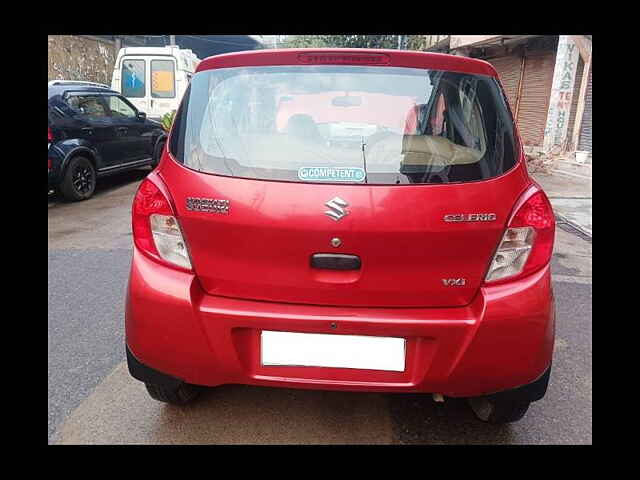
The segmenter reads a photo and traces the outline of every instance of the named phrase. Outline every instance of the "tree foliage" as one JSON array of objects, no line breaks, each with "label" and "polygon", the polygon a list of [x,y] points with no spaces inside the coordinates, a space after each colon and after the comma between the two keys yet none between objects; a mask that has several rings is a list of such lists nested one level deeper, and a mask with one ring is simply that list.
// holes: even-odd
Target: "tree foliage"
[{"label": "tree foliage", "polygon": [[[286,47],[297,48],[321,48],[325,47],[342,48],[385,48],[394,49],[398,48],[398,35],[300,35],[290,37],[286,43]],[[402,49],[419,50],[424,50],[426,43],[425,35],[409,35],[404,37]]]},{"label": "tree foliage", "polygon": [[424,51],[427,47],[427,42],[426,35],[407,35],[407,40],[404,48],[408,50],[413,50]]},{"label": "tree foliage", "polygon": [[174,118],[175,118],[176,110],[172,110],[172,111],[166,113],[162,116],[161,121],[162,126],[165,131],[169,132],[171,128]]}]

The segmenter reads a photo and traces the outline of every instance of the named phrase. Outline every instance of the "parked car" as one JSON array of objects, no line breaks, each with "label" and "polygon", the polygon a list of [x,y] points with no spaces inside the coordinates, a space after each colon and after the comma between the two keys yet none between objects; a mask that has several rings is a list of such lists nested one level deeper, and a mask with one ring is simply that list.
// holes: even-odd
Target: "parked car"
[{"label": "parked car", "polygon": [[143,181],[134,198],[132,212],[134,247],[126,301],[126,349],[130,374],[145,383],[151,398],[178,405],[192,400],[202,388],[230,384],[361,391],[429,393],[439,402],[448,397],[466,397],[479,419],[493,423],[515,422],[546,393],[551,368],[556,323],[550,266],[555,230],[554,214],[546,195],[527,172],[522,144],[495,69],[483,60],[420,52],[352,49],[245,51],[203,59],[181,103],[158,168]]},{"label": "parked car", "polygon": [[112,77],[112,89],[119,92],[131,102],[138,109],[147,112],[149,118],[158,120],[171,111],[176,110],[199,61],[198,57],[189,49],[182,49],[177,46],[168,46],[164,47],[127,47],[119,49]]},{"label": "parked car", "polygon": [[58,80],[49,82],[48,87],[48,178],[49,190],[57,188],[65,198],[72,201],[85,200],[93,194],[97,180],[104,176],[148,165],[153,167],[157,164],[166,135],[160,123],[147,119],[145,113],[138,110],[126,99],[106,86],[96,83]]}]

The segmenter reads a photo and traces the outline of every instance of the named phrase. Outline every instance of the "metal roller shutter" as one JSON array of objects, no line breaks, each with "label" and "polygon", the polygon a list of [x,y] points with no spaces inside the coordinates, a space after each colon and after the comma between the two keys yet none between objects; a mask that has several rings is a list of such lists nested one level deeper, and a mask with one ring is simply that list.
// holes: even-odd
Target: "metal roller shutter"
[{"label": "metal roller shutter", "polygon": [[493,65],[497,72],[502,83],[512,111],[515,115],[518,88],[518,84],[520,80],[520,74],[522,61],[522,57],[518,55],[511,55],[494,58],[486,60]]},{"label": "metal roller shutter", "polygon": [[527,52],[525,62],[523,81],[517,121],[519,130],[525,145],[530,146],[542,146],[552,85],[556,54],[555,48]]},{"label": "metal roller shutter", "polygon": [[590,70],[585,99],[585,104],[580,132],[578,150],[592,152],[592,79],[591,72]]}]

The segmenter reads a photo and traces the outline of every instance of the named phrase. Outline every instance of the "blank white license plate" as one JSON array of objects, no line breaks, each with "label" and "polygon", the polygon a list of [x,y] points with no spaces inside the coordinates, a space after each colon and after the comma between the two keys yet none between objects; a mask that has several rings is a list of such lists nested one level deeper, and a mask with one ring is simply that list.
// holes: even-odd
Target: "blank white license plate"
[{"label": "blank white license plate", "polygon": [[405,345],[407,341],[403,338],[325,334],[315,334],[269,331],[261,331],[261,364],[267,366],[307,366],[364,369],[391,371],[405,371]]}]

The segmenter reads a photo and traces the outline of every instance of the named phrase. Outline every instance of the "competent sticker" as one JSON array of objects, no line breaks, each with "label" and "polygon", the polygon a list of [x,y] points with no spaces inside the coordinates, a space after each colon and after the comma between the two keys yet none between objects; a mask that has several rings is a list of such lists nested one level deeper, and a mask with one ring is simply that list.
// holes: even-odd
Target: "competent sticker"
[{"label": "competent sticker", "polygon": [[298,179],[306,181],[324,181],[347,182],[364,182],[366,174],[363,168],[355,167],[301,167],[298,171]]}]

